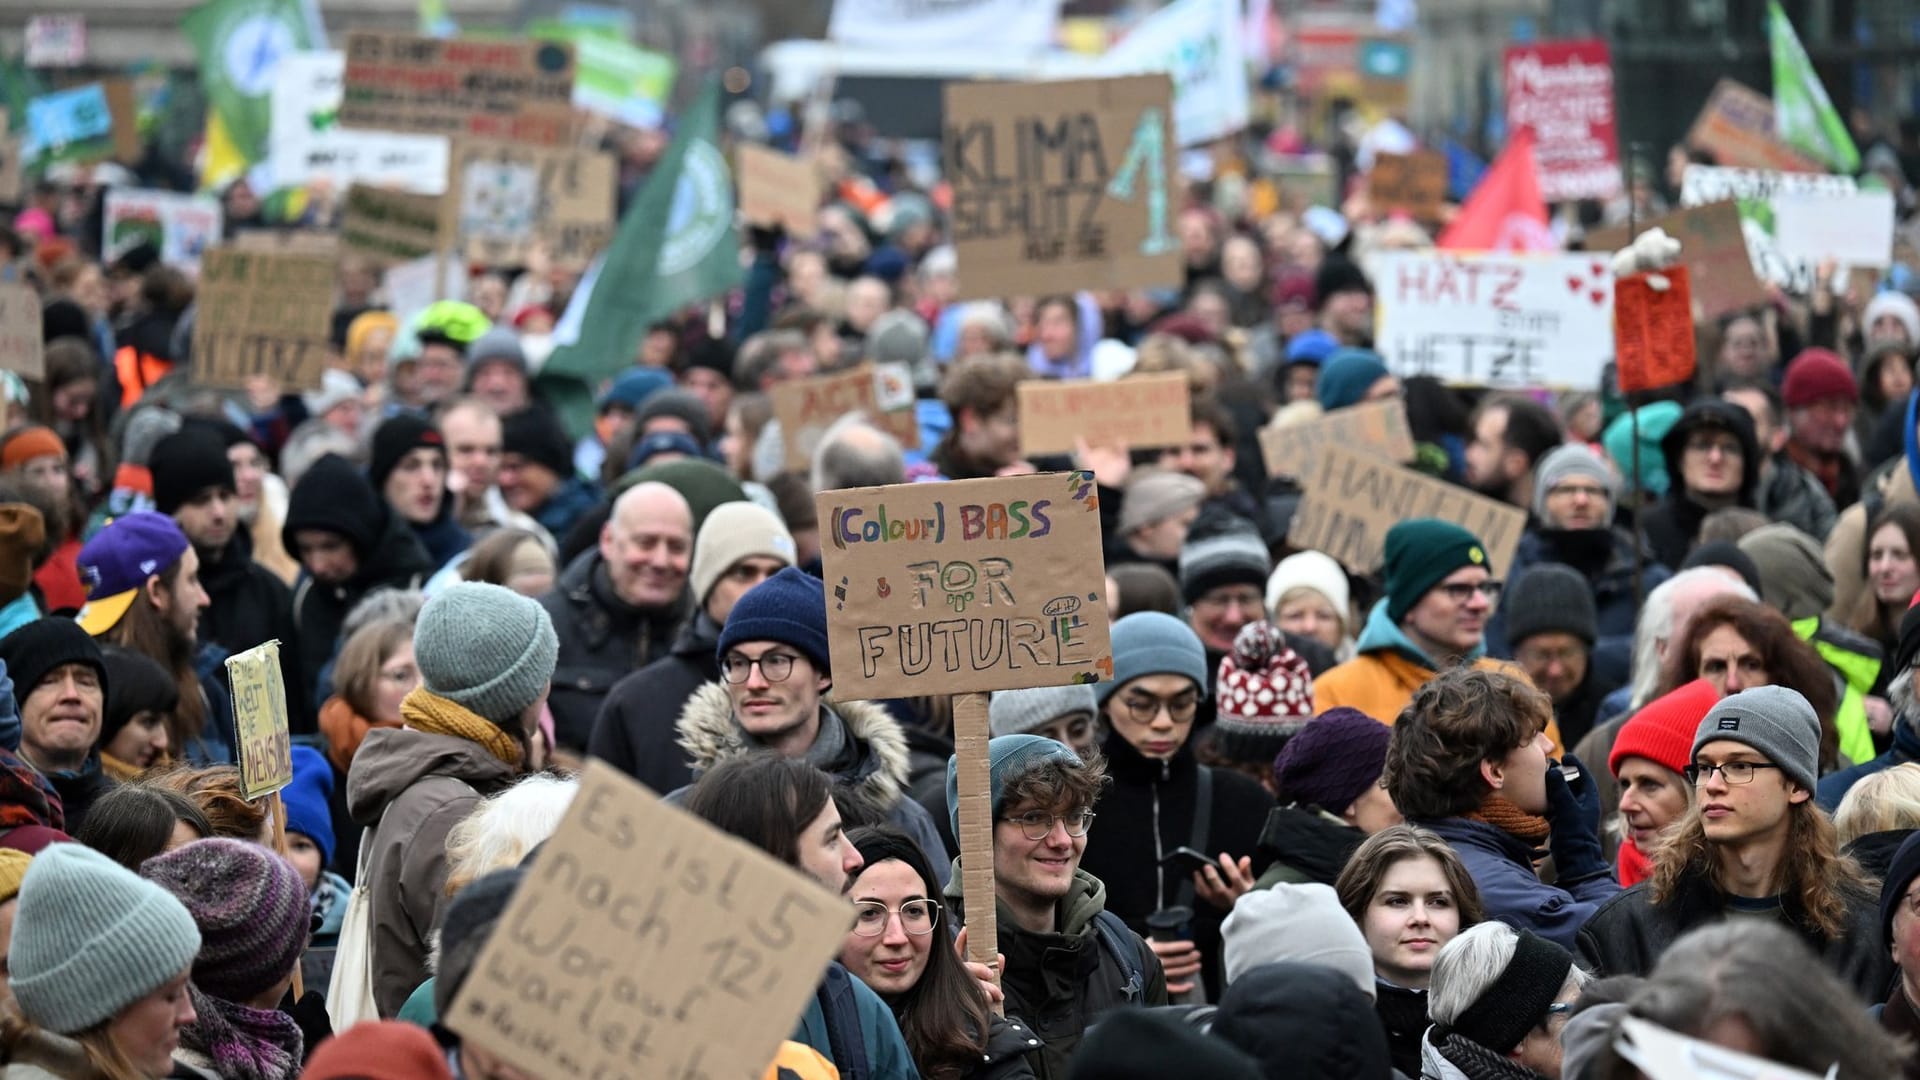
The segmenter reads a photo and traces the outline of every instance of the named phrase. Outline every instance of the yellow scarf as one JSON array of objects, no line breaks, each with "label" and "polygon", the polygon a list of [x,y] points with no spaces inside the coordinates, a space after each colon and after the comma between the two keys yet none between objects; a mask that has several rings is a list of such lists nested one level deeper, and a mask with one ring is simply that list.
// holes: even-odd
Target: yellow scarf
[{"label": "yellow scarf", "polygon": [[478,744],[506,764],[518,768],[523,762],[521,746],[500,726],[445,698],[430,692],[418,686],[404,698],[401,707],[401,716],[406,727],[427,733],[463,739]]}]

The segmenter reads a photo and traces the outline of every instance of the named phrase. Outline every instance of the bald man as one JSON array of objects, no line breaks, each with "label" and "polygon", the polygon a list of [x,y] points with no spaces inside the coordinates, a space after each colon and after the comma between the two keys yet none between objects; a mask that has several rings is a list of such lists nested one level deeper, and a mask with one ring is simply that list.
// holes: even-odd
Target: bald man
[{"label": "bald man", "polygon": [[632,486],[615,501],[596,547],[583,553],[567,566],[553,591],[540,600],[552,619],[561,642],[550,701],[558,744],[584,755],[601,702],[616,681],[669,651],[675,631],[691,609],[687,586],[693,539],[692,512],[684,497],[666,484],[648,482]]}]

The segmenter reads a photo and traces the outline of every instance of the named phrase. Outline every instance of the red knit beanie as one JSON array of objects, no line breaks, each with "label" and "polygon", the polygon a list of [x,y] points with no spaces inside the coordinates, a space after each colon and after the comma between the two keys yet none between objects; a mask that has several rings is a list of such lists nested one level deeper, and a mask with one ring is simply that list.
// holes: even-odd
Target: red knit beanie
[{"label": "red knit beanie", "polygon": [[1804,350],[1788,365],[1782,389],[1782,400],[1788,408],[1800,408],[1828,399],[1858,400],[1859,386],[1847,363],[1833,352],[1822,348],[1809,348]]},{"label": "red knit beanie", "polygon": [[301,1077],[307,1080],[450,1080],[450,1071],[445,1057],[431,1035],[419,1026],[399,1021],[363,1021],[323,1042],[313,1053]]},{"label": "red knit beanie", "polygon": [[1698,679],[1646,704],[1620,730],[1608,759],[1609,769],[1617,779],[1622,761],[1629,757],[1641,757],[1679,773],[1691,763],[1693,742],[1699,725],[1721,697],[1710,682]]}]

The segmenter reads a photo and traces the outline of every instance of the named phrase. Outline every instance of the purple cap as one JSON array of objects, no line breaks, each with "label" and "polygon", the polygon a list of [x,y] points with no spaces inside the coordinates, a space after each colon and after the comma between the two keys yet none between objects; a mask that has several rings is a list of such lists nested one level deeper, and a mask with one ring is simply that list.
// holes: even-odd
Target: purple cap
[{"label": "purple cap", "polygon": [[188,538],[170,516],[144,510],[115,518],[81,548],[77,560],[80,578],[88,590],[88,603],[75,618],[90,635],[99,636],[117,624],[148,579],[166,569],[182,556],[189,546]]}]

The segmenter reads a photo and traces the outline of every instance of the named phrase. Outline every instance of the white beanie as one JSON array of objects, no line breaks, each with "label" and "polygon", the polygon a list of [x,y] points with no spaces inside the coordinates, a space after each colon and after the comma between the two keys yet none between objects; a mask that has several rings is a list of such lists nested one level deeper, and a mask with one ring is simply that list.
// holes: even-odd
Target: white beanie
[{"label": "white beanie", "polygon": [[1351,601],[1349,580],[1344,570],[1337,561],[1322,552],[1310,550],[1290,556],[1279,563],[1267,580],[1265,598],[1268,612],[1277,618],[1277,608],[1284,594],[1298,587],[1310,588],[1324,596],[1333,607],[1345,634],[1352,619],[1350,608]]},{"label": "white beanie", "polygon": [[1909,349],[1920,344],[1920,305],[1904,293],[1893,291],[1883,291],[1872,298],[1866,307],[1862,319],[1863,326],[1870,332],[1872,325],[1882,316],[1891,315],[1898,319],[1907,329]]},{"label": "white beanie", "polygon": [[734,501],[719,505],[710,512],[701,526],[690,561],[689,582],[694,599],[703,605],[717,583],[735,564],[748,557],[761,556],[778,560],[785,566],[793,566],[797,560],[796,546],[788,530],[778,515],[750,501]]},{"label": "white beanie", "polygon": [[1281,883],[1267,889],[1257,889],[1240,897],[1221,927],[1225,981],[1230,985],[1241,973],[1263,965],[1284,962],[1314,964],[1331,968],[1353,979],[1371,1001],[1377,996],[1373,959],[1365,939],[1352,917],[1341,907],[1334,888],[1320,883],[1295,884]]}]

